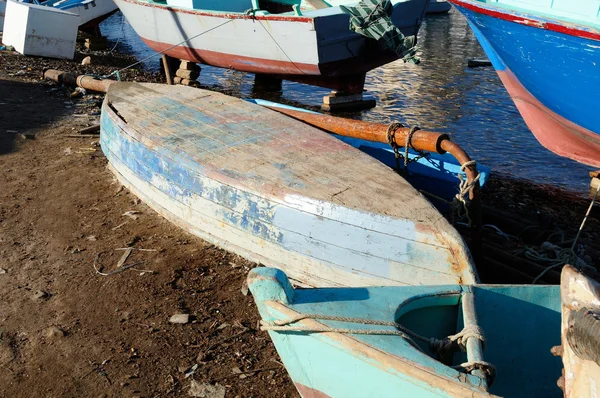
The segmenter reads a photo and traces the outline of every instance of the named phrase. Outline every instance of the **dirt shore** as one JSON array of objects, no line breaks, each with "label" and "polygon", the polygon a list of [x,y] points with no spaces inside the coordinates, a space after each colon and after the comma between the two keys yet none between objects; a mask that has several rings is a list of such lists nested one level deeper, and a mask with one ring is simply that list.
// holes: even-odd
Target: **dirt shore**
[{"label": "dirt shore", "polygon": [[[71,99],[72,90],[40,79],[43,68],[102,75],[131,63],[132,58],[118,54],[92,53],[92,65],[80,66],[81,59],[88,54],[79,51],[74,61],[58,61],[23,57],[13,52],[0,52],[0,260],[0,396],[85,397],[137,396],[141,397],[188,396],[191,383],[217,385],[225,389],[227,397],[294,397],[298,395],[266,333],[257,330],[258,315],[252,298],[242,293],[243,280],[253,264],[184,232],[168,223],[118,184],[108,170],[97,138],[76,136],[79,129],[97,124],[102,96],[91,94]],[[585,197],[508,178],[493,177],[484,193],[485,202],[574,234],[589,202]],[[134,248],[126,263],[139,263],[128,271],[104,276],[118,263],[126,248]],[[134,70],[122,74],[126,80],[159,81],[161,76]],[[583,239],[597,240],[598,218],[594,213]],[[184,325],[168,322],[174,314],[190,314],[190,322]]]},{"label": "dirt shore", "polygon": [[[252,297],[241,293],[247,271],[255,265],[211,245],[172,226],[114,181],[96,138],[73,138],[78,129],[98,123],[101,96],[92,95],[70,99],[71,91],[40,79],[41,69],[51,67],[90,73],[90,69],[103,72],[101,67],[77,68],[75,63],[27,58],[6,52],[0,54],[0,170],[0,370],[0,397],[188,396],[192,381],[225,387],[227,397],[293,397],[298,396],[266,333],[257,330],[258,315]],[[135,248],[126,263],[140,263],[130,270],[106,276],[96,273],[94,266],[105,273],[113,269],[127,247]],[[180,313],[192,315],[189,324],[172,324],[169,317]]]}]

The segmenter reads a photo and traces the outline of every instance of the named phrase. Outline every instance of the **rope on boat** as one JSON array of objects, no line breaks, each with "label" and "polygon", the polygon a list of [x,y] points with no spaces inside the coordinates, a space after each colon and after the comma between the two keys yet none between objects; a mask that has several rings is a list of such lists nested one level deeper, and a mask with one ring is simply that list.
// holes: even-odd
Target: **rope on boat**
[{"label": "rope on boat", "polygon": [[[441,354],[459,349],[466,352],[466,346],[468,339],[475,338],[481,341],[483,348],[485,348],[485,337],[481,328],[476,325],[467,325],[458,333],[442,339],[430,338],[425,337],[411,330],[396,322],[330,315],[314,314],[300,314],[284,320],[260,321],[260,330],[266,331],[289,332],[320,333],[330,332],[348,334],[375,335],[394,335],[402,337],[412,346],[422,352],[424,351],[411,339],[419,340],[428,344],[435,356],[439,358]],[[320,320],[327,320],[370,325],[391,326],[397,328],[397,330],[335,328],[325,325],[313,327],[295,326],[289,325],[305,319]],[[476,370],[481,370],[485,375],[488,386],[492,386],[496,373],[496,368],[490,363],[483,361],[471,361],[452,368],[470,374]]]},{"label": "rope on boat", "polygon": [[190,38],[188,38],[161,51],[153,54],[138,61],[130,65],[115,71],[107,75],[100,76],[101,79],[105,79],[116,75],[118,81],[121,81],[120,73],[137,65],[147,60],[157,56],[161,56],[167,51],[190,41],[204,34],[214,30],[224,25],[233,21],[235,19],[228,19],[228,20],[216,26],[206,30]]},{"label": "rope on boat", "polygon": [[[411,338],[427,343],[434,354],[438,357],[442,352],[455,351],[457,348],[466,352],[466,343],[469,338],[475,338],[481,341],[483,346],[485,345],[485,337],[481,328],[476,325],[467,325],[458,333],[447,337],[443,339],[429,338],[421,335],[405,327],[397,322],[338,316],[333,315],[313,314],[300,314],[285,320],[266,321],[261,320],[260,325],[260,330],[273,331],[293,331],[311,333],[320,333],[329,332],[349,334],[376,335],[394,335],[402,337],[406,339],[414,346],[416,346]],[[306,319],[338,321],[343,322],[371,325],[390,326],[399,330],[364,329],[336,328],[325,325],[316,327],[292,326],[289,325]]]},{"label": "rope on boat", "polygon": [[[406,138],[404,148],[404,155],[400,154],[399,150],[400,146],[396,143],[395,134],[397,130],[404,127],[403,123],[395,122],[391,122],[386,133],[386,139],[394,152],[396,163],[396,168],[399,173],[400,169],[400,158],[403,158],[404,168],[406,172],[409,163],[428,156],[428,153],[416,149],[412,146],[411,142],[413,134],[421,128],[417,126],[413,126],[409,131]],[[409,148],[411,148],[419,154],[413,159],[409,159]]]},{"label": "rope on boat", "polygon": [[402,155],[398,152],[400,147],[397,144],[395,140],[395,134],[397,130],[404,127],[402,123],[396,122],[392,122],[388,127],[386,134],[387,140],[394,152],[397,170],[400,170],[400,164],[399,160]]},{"label": "rope on boat", "polygon": [[[458,177],[460,181],[459,188],[459,192],[456,194],[454,199],[451,203],[451,207],[461,219],[463,215],[468,220],[468,224],[471,225],[472,221],[470,217],[466,198],[471,190],[480,179],[480,173],[470,182],[463,177],[461,173],[457,173]],[[465,168],[472,166],[476,166],[476,160],[471,160],[461,165],[461,172],[465,172]],[[460,210],[464,208],[464,213],[462,216]]]},{"label": "rope on boat", "polygon": [[599,185],[581,223],[578,231],[570,248],[566,248],[557,253],[557,259],[551,259],[544,255],[530,249],[526,251],[526,255],[533,256],[538,256],[541,261],[559,261],[554,264],[550,265],[533,280],[532,284],[536,284],[545,274],[551,270],[566,264],[570,264],[580,269],[587,268],[596,271],[596,269],[580,259],[575,251],[576,245],[582,231],[600,192],[600,185]]},{"label": "rope on boat", "polygon": [[478,370],[482,371],[485,374],[488,387],[492,385],[495,379],[496,373],[496,369],[494,365],[488,362],[482,361],[469,361],[461,364],[457,366],[453,366],[452,368],[465,373],[472,374],[473,371]]}]

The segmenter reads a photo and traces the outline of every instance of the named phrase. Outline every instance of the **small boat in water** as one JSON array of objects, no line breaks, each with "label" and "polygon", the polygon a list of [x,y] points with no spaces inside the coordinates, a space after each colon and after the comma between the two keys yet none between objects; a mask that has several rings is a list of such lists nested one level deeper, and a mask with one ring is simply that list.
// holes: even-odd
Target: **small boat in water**
[{"label": "small boat in water", "polygon": [[[460,235],[425,198],[402,177],[372,157],[318,129],[269,109],[238,99],[210,91],[180,86],[111,82],[102,107],[100,143],[112,170],[122,183],[157,212],[186,230],[222,247],[257,262],[282,269],[299,284],[306,286],[354,286],[476,283],[477,275],[468,250]],[[423,131],[414,133],[413,142],[433,136],[432,147],[444,147],[445,136]]]},{"label": "small boat in water", "polygon": [[550,353],[553,347],[560,344],[561,307],[559,286],[525,285],[461,285],[294,289],[282,271],[263,267],[250,271],[248,285],[262,318],[261,329],[268,330],[281,359],[302,397],[462,397],[561,397],[562,393],[556,383],[561,374],[561,360]]},{"label": "small boat in water", "polygon": [[[331,7],[315,10],[301,11],[300,0],[233,0],[220,2],[209,0],[116,0],[117,5],[139,36],[150,48],[173,57],[214,66],[259,74],[273,75],[282,78],[339,90],[349,94],[362,94],[366,72],[405,56],[412,57],[417,33],[424,16],[428,0],[406,0],[394,2],[388,9],[378,6],[389,4],[389,0],[365,0],[363,17],[357,17],[345,7]],[[386,34],[380,41],[368,37],[372,25]],[[351,30],[351,18],[370,27],[363,30],[358,27]]]},{"label": "small boat in water", "polygon": [[543,2],[531,0],[449,0],[466,18],[528,126],[541,144],[557,154],[593,166],[600,166],[600,101],[600,65],[600,4],[596,1],[561,1]]}]

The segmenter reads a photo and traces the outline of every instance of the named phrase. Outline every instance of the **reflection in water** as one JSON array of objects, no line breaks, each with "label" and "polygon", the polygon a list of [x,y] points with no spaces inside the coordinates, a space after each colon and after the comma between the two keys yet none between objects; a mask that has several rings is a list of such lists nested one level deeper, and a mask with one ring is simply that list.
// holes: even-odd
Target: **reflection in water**
[{"label": "reflection in water", "polygon": [[[428,16],[419,32],[419,41],[421,62],[418,66],[397,61],[374,70],[367,75],[366,90],[378,100],[377,108],[344,116],[383,123],[394,121],[451,134],[454,140],[463,146],[473,158],[499,172],[550,184],[562,186],[583,193],[587,192],[589,168],[551,153],[540,145],[529,131],[492,67],[467,69],[466,59],[484,55],[463,16],[453,9],[446,15]],[[283,81],[283,91],[265,92],[254,85],[254,75],[235,71],[202,66],[201,80],[203,87],[213,87],[239,97],[257,97],[294,104],[305,107],[318,105],[329,90]],[[117,13],[102,23],[102,31],[113,44],[120,39],[119,51],[135,54],[140,59],[156,54],[142,42],[121,14]],[[149,70],[158,70],[158,56],[143,62]]]}]

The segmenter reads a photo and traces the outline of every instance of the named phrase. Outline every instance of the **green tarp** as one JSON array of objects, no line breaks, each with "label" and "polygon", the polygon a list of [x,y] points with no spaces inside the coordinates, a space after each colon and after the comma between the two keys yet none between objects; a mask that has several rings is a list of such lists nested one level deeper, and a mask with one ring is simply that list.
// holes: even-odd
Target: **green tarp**
[{"label": "green tarp", "polygon": [[390,0],[363,0],[355,6],[340,6],[342,10],[350,15],[350,29],[361,35],[378,41],[383,48],[393,50],[402,60],[418,63],[418,59],[415,55],[417,50],[416,43],[416,34],[412,36],[404,36],[398,28],[392,23],[391,18],[393,7]]}]

